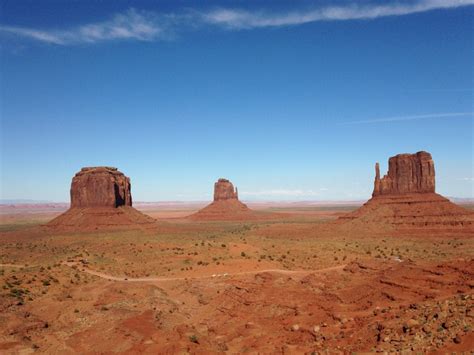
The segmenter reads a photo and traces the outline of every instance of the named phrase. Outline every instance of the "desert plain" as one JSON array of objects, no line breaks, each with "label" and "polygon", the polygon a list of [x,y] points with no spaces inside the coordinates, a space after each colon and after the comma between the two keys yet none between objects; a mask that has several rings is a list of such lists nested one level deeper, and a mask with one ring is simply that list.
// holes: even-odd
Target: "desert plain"
[{"label": "desert plain", "polygon": [[474,354],[474,0],[232,0],[228,1],[164,0],[0,0],[0,355],[55,354],[352,354]]},{"label": "desert plain", "polygon": [[[250,221],[199,222],[186,220],[185,215],[196,210],[196,205],[148,205],[141,210],[160,221],[157,229],[48,234],[33,227],[51,219],[59,213],[54,206],[3,207],[0,243],[1,321],[0,350],[9,353],[31,353],[37,351],[55,353],[73,352],[90,353],[124,352],[167,353],[259,352],[299,353],[317,351],[363,351],[406,350],[443,352],[472,350],[474,346],[473,332],[474,239],[472,234],[438,235],[394,235],[391,231],[351,232],[333,233],[326,224],[356,206],[347,205],[299,206],[284,204],[257,206],[262,213],[262,219]],[[279,218],[265,219],[264,212],[279,213]]]},{"label": "desert plain", "polygon": [[[273,353],[292,354],[368,352],[471,352],[474,348],[474,204],[459,206],[434,193],[434,174],[426,180],[424,169],[431,169],[431,156],[406,156],[393,160],[398,167],[381,180],[377,169],[373,198],[362,207],[362,203],[286,202],[242,203],[229,180],[219,179],[214,188],[214,202],[205,208],[206,203],[134,203],[132,207],[128,180],[111,168],[85,168],[74,177],[71,191],[72,205],[62,204],[3,205],[0,209],[0,353],[16,354],[41,353]],[[102,176],[118,176],[121,192],[112,199],[112,207],[95,207],[74,189],[90,172]],[[405,163],[420,169],[423,180],[403,181],[403,174],[391,174]],[[404,188],[427,190],[405,193]],[[116,224],[126,219],[135,223]],[[118,198],[124,206],[115,207]]]}]

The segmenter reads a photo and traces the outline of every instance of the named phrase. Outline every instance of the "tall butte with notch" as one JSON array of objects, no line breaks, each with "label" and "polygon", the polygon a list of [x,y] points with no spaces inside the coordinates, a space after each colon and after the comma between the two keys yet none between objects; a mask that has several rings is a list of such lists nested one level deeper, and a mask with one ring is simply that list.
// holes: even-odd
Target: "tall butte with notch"
[{"label": "tall butte with notch", "polygon": [[117,229],[150,226],[156,221],[152,218],[143,214],[132,207],[132,200],[130,179],[116,168],[102,166],[104,167],[87,167],[83,168],[73,177],[70,190],[71,204],[70,209],[45,225],[55,229],[64,229],[81,231],[109,229]]},{"label": "tall butte with notch", "polygon": [[390,158],[388,165],[388,173],[381,178],[379,164],[375,164],[375,178],[372,198],[357,210],[339,218],[338,223],[345,223],[350,222],[354,226],[365,226],[369,228],[376,226],[383,226],[401,230],[409,230],[436,231],[445,230],[463,233],[474,233],[474,213],[451,202],[447,198],[435,193],[435,173],[434,162],[430,153],[423,151],[412,154],[400,154]]},{"label": "tall butte with notch", "polygon": [[254,212],[238,199],[238,190],[228,179],[220,178],[214,185],[214,197],[213,202],[189,217],[190,218],[196,220],[244,220],[254,217]]},{"label": "tall butte with notch", "polygon": [[399,154],[389,159],[389,165],[388,174],[381,179],[380,174],[379,163],[376,163],[375,169],[376,173],[374,184],[373,197],[387,195],[401,195],[413,193],[435,193],[435,174],[434,163],[430,153],[422,151],[415,154]]}]

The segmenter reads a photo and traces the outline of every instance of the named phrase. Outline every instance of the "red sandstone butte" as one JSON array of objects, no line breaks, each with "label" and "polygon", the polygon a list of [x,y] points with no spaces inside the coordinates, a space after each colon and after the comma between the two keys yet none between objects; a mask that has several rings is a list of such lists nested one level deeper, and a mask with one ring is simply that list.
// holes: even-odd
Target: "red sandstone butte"
[{"label": "red sandstone butte", "polygon": [[234,186],[229,180],[222,178],[220,178],[214,185],[214,201],[216,201],[234,199],[238,200],[238,191],[236,187],[234,190]]},{"label": "red sandstone butte", "polygon": [[387,195],[398,195],[408,193],[435,193],[435,176],[434,163],[430,153],[422,151],[413,154],[400,154],[390,158],[388,173],[381,180],[378,162],[375,167],[376,171],[376,175],[374,185],[374,190],[372,196]]},{"label": "red sandstone butte", "polygon": [[243,220],[255,218],[255,212],[249,209],[245,204],[238,200],[238,191],[230,181],[226,179],[220,178],[214,185],[214,200],[212,203],[190,216],[191,219],[200,220]]},{"label": "red sandstone butte", "polygon": [[386,231],[387,228],[397,230],[401,229],[405,230],[410,229],[425,232],[434,232],[453,233],[457,235],[474,235],[474,213],[451,202],[447,198],[435,193],[435,174],[434,163],[429,153],[422,151],[415,154],[400,154],[390,158],[388,173],[381,179],[378,162],[376,166],[376,173],[372,198],[358,209],[339,218],[337,223],[348,224],[349,229],[361,228],[365,230]]},{"label": "red sandstone butte", "polygon": [[116,168],[110,167],[85,167],[75,175],[72,181],[70,193],[71,197],[71,207],[85,208],[88,207],[109,207],[132,206],[131,189],[130,179]]},{"label": "red sandstone butte", "polygon": [[72,178],[70,194],[72,199],[70,209],[46,224],[46,228],[51,228],[55,230],[92,231],[106,229],[116,229],[154,226],[155,219],[143,214],[132,207],[131,184],[129,178],[115,168],[111,167],[85,167]]}]

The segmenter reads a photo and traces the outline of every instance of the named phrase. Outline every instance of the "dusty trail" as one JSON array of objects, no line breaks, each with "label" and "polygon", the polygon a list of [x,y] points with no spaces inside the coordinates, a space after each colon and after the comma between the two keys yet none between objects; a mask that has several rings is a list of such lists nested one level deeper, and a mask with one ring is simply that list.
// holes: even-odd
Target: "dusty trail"
[{"label": "dusty trail", "polygon": [[[113,281],[136,282],[156,282],[179,281],[195,279],[209,279],[221,277],[228,277],[246,275],[252,275],[262,273],[275,273],[287,275],[305,275],[315,273],[319,273],[342,270],[347,264],[316,270],[294,270],[272,269],[268,269],[230,273],[215,274],[211,275],[201,276],[175,277],[157,277],[137,278],[119,277],[96,271],[83,267],[77,267],[77,270],[105,279]],[[62,264],[70,267],[79,266],[77,263],[71,262],[66,262]]]},{"label": "dusty trail", "polygon": [[[156,277],[138,278],[118,277],[90,269],[76,262],[63,262],[62,264],[72,268],[72,267],[76,266],[78,271],[86,273],[105,279],[113,281],[136,282],[155,282],[178,281],[197,279],[209,279],[223,277],[227,277],[247,275],[253,275],[261,273],[274,273],[286,275],[302,275],[302,276],[315,273],[322,273],[332,271],[338,271],[343,269],[347,264],[315,270],[295,270],[273,269],[267,269],[229,273],[225,273],[202,276],[172,277]],[[0,267],[22,268],[27,267],[26,265],[16,264],[0,264]],[[30,265],[29,267],[34,267]]]},{"label": "dusty trail", "polygon": [[4,267],[17,268],[22,268],[27,267],[29,266],[18,264],[0,264],[0,267]]}]

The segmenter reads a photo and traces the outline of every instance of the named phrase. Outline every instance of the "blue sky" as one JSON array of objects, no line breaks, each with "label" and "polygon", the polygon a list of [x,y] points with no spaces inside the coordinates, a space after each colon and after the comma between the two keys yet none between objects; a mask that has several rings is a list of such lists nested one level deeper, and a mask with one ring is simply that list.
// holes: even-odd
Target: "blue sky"
[{"label": "blue sky", "polygon": [[1,4],[0,38],[1,48],[1,198],[68,201],[71,177],[83,166],[113,165],[132,178],[132,191],[135,201],[184,200],[210,200],[215,179],[226,176],[238,186],[243,200],[341,200],[369,198],[372,190],[376,160],[385,172],[389,156],[422,150],[432,152],[437,174],[437,192],[448,196],[474,197],[473,126],[473,0],[359,1],[276,1],[232,1],[220,2],[202,1],[42,1],[4,0]]}]

